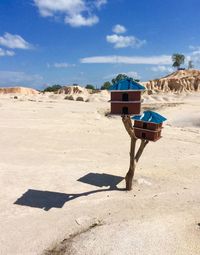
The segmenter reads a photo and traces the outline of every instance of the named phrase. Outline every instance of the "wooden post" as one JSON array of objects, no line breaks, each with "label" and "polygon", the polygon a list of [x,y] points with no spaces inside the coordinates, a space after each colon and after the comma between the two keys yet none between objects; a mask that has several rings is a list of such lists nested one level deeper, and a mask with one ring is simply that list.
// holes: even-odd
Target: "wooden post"
[{"label": "wooden post", "polygon": [[126,175],[125,179],[126,183],[126,190],[130,190],[129,191],[132,189],[132,185],[135,171],[136,165],[139,160],[139,159],[142,154],[144,149],[148,143],[148,141],[146,140],[141,140],[141,144],[136,154],[135,152],[136,150],[136,146],[137,138],[135,135],[134,130],[132,124],[132,120],[131,122],[130,116],[122,116],[122,120],[126,130],[129,135],[131,139],[130,154],[130,163],[129,170]]}]

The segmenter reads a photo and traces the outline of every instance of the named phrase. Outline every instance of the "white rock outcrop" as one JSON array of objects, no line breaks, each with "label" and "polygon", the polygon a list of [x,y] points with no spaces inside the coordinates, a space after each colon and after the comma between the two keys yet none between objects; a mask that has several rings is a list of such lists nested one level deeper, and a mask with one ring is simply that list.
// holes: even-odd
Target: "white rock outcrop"
[{"label": "white rock outcrop", "polygon": [[180,92],[186,91],[184,92],[191,91],[200,91],[200,71],[198,70],[179,70],[169,75],[162,78],[153,80],[146,82],[143,83],[144,86],[146,86],[147,90],[152,91],[157,91],[170,92],[168,91],[176,92]]}]

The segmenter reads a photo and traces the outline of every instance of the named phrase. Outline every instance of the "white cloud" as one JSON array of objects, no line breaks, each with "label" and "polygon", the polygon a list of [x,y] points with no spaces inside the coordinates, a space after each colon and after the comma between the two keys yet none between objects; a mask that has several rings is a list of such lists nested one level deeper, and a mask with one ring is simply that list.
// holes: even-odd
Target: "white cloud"
[{"label": "white cloud", "polygon": [[115,64],[139,64],[162,65],[166,65],[171,64],[171,56],[167,55],[160,55],[158,56],[150,56],[146,57],[140,56],[98,56],[88,57],[80,59],[80,62],[83,63],[89,63],[108,64],[106,63]]},{"label": "white cloud", "polygon": [[196,46],[190,45],[189,48],[190,50],[195,51],[200,50],[200,46]]},{"label": "white cloud", "polygon": [[99,22],[99,18],[98,17],[94,15],[89,17],[85,17],[80,14],[75,14],[77,15],[74,15],[70,17],[71,16],[66,16],[65,19],[65,23],[71,25],[73,27],[88,26],[92,26],[97,23]]},{"label": "white cloud", "polygon": [[191,59],[194,63],[194,64],[197,63],[195,64],[200,64],[200,51],[198,52],[196,52],[192,54]]},{"label": "white cloud", "polygon": [[141,40],[132,35],[127,36],[121,35],[119,35],[126,32],[126,28],[123,26],[119,24],[118,24],[114,26],[113,29],[114,34],[110,35],[107,35],[106,38],[107,42],[108,42],[114,45],[114,48],[124,48],[128,47],[139,48],[145,44],[146,42],[146,40]]},{"label": "white cloud", "polygon": [[0,71],[0,85],[6,86],[19,85],[27,85],[27,86],[31,84],[32,85],[40,85],[41,81],[42,83],[43,78],[42,76],[35,74],[28,74],[24,72],[5,71],[4,71]]},{"label": "white cloud", "polygon": [[82,0],[41,0],[34,0],[35,5],[39,8],[39,11],[41,15],[45,17],[48,16],[53,16],[56,12],[69,13],[73,13],[71,14],[78,13],[79,13],[86,10],[86,6],[84,1]]},{"label": "white cloud", "polygon": [[98,9],[102,7],[102,5],[103,5],[107,4],[107,0],[96,0],[94,3]]},{"label": "white cloud", "polygon": [[31,45],[20,36],[18,35],[13,35],[9,33],[6,33],[2,36],[0,36],[0,45],[1,45],[8,48],[15,49],[30,49],[31,47]]},{"label": "white cloud", "polygon": [[15,52],[13,51],[7,50],[3,50],[5,49],[0,48],[0,57],[5,56],[14,56],[15,54]]},{"label": "white cloud", "polygon": [[71,64],[64,62],[62,63],[54,63],[54,65],[53,66],[57,68],[63,68],[74,67],[75,65],[76,64]]},{"label": "white cloud", "polygon": [[147,42],[144,40],[140,40],[133,36],[125,36],[114,34],[112,35],[107,35],[106,38],[107,42],[114,44],[114,48],[122,48],[131,47],[138,48],[145,44]]},{"label": "white cloud", "polygon": [[141,77],[138,73],[134,71],[130,71],[130,72],[123,73],[125,74],[129,77],[131,77],[135,79],[140,79]]},{"label": "white cloud", "polygon": [[172,72],[175,70],[173,68],[169,66],[159,65],[157,66],[155,66],[151,68],[151,71],[156,72]]},{"label": "white cloud", "polygon": [[125,33],[126,32],[126,28],[123,26],[119,24],[115,25],[113,28],[113,32],[117,34]]},{"label": "white cloud", "polygon": [[59,15],[64,16],[64,22],[74,27],[85,26],[91,26],[97,23],[98,23],[99,19],[96,15],[92,14],[95,9],[100,9],[101,6],[107,3],[107,0],[98,0],[94,1],[80,0],[33,0],[35,4],[38,8],[40,13],[43,17],[53,16],[55,17]]},{"label": "white cloud", "polygon": [[187,61],[191,60],[195,63],[193,64],[200,64],[200,46],[195,46],[197,47],[191,46],[190,45],[190,49],[194,50],[189,54],[191,55],[187,56],[186,60],[189,60]]}]

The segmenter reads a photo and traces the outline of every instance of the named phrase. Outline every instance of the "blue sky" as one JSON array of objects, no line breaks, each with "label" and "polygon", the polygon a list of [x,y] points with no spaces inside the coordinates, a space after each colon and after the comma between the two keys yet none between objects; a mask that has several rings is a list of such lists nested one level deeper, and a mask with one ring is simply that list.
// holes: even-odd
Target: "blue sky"
[{"label": "blue sky", "polygon": [[171,54],[178,52],[185,54],[186,58],[186,68],[188,60],[192,59],[196,68],[200,68],[200,0],[143,0],[137,1],[131,0],[6,0],[0,0],[0,86],[12,86],[17,85],[33,87],[41,89],[48,85],[57,84],[66,85],[76,83],[81,85],[92,84],[100,87],[104,81],[110,80],[119,73],[125,73],[142,81],[163,76],[172,71],[171,64]]}]

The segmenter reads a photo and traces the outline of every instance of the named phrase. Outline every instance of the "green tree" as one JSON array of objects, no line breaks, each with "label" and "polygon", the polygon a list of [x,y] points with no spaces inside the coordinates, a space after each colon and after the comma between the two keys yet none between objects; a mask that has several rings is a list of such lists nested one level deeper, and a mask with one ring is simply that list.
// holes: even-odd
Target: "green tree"
[{"label": "green tree", "polygon": [[56,84],[52,86],[50,86],[44,89],[44,92],[57,92],[60,88],[61,90],[62,86],[57,84]]},{"label": "green tree", "polygon": [[132,81],[138,82],[141,80],[137,79],[133,79],[132,77],[129,77],[125,74],[119,74],[114,78],[112,80],[112,84],[108,81],[104,83],[102,87],[101,86],[102,91],[104,89],[109,89],[110,86],[115,83],[119,82],[119,81],[124,79],[128,79]]},{"label": "green tree", "polygon": [[172,66],[177,68],[177,71],[179,69],[182,64],[184,64],[185,58],[186,57],[182,54],[176,53],[172,55],[173,66],[172,64]]},{"label": "green tree", "polygon": [[194,61],[190,60],[188,62],[188,69],[193,69],[194,67],[193,62]]},{"label": "green tree", "polygon": [[119,82],[119,81],[124,79],[129,78],[126,74],[119,74],[114,78],[112,80],[112,84]]},{"label": "green tree", "polygon": [[89,84],[87,84],[85,88],[88,89],[95,90],[95,87],[93,85]]},{"label": "green tree", "polygon": [[132,80],[130,81],[140,82],[140,80],[139,79],[135,79],[126,75],[127,74],[119,74],[114,78],[112,80],[112,84],[119,82],[120,80],[127,79]]},{"label": "green tree", "polygon": [[106,90],[104,89],[108,90],[111,86],[111,83],[108,81],[107,81],[102,85],[101,90]]}]

